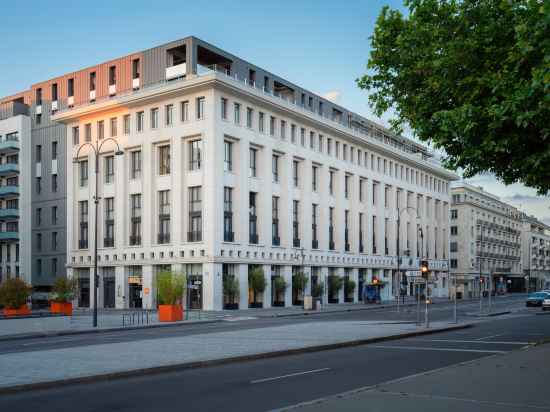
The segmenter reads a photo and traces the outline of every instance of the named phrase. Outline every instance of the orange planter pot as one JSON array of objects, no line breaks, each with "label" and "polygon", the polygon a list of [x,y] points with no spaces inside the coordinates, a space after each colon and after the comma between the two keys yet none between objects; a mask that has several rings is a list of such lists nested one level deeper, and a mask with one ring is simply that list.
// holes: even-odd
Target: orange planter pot
[{"label": "orange planter pot", "polygon": [[52,301],[50,307],[50,312],[53,313],[59,313],[63,314],[67,316],[72,316],[72,303],[68,302],[56,302]]},{"label": "orange planter pot", "polygon": [[158,310],[158,316],[160,322],[174,322],[183,320],[183,309],[182,305],[159,305]]},{"label": "orange planter pot", "polygon": [[31,315],[31,310],[25,305],[21,306],[21,307],[16,309],[12,308],[5,308],[4,311],[4,315],[7,317],[12,316],[16,316]]}]

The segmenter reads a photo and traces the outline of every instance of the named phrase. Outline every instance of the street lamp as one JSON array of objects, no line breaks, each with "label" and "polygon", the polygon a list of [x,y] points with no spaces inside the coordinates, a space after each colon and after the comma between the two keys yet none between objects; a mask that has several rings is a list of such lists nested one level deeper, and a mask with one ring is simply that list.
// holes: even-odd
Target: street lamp
[{"label": "street lamp", "polygon": [[398,206],[397,210],[398,211],[397,218],[397,262],[398,284],[397,309],[397,312],[400,312],[400,308],[401,288],[402,288],[401,281],[400,260],[401,262],[400,251],[400,217],[402,212],[408,210],[414,210],[417,214],[417,219],[419,219],[418,210],[412,207],[408,206],[402,209],[401,210]]},{"label": "street lamp", "polygon": [[98,280],[97,266],[98,256],[98,243],[97,239],[98,227],[98,202],[99,204],[98,189],[99,163],[99,156],[101,153],[101,149],[105,143],[110,141],[114,142],[117,148],[115,155],[119,156],[124,154],[116,140],[112,138],[107,138],[100,143],[97,139],[95,143],[87,142],[79,146],[75,157],[73,160],[74,165],[79,163],[79,155],[82,148],[86,146],[91,147],[95,157],[95,187],[94,189],[95,193],[93,197],[94,201],[94,258],[94,294],[93,327],[97,327],[97,310]]}]

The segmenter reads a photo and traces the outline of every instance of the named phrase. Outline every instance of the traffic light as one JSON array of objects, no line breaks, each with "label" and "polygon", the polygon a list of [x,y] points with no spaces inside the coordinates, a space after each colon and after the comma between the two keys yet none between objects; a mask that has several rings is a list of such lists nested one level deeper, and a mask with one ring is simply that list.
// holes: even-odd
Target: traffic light
[{"label": "traffic light", "polygon": [[428,271],[429,273],[428,261],[426,260],[422,260],[421,263],[420,270],[423,278],[428,279]]}]

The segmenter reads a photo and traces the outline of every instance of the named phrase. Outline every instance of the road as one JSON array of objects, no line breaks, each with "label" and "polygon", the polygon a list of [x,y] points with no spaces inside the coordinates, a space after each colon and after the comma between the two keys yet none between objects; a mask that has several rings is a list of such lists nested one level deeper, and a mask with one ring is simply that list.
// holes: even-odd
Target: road
[{"label": "road", "polygon": [[[150,411],[194,410],[255,411],[269,410],[347,391],[360,387],[377,384],[466,361],[517,350],[541,339],[550,337],[550,316],[539,315],[530,310],[503,318],[493,318],[468,329],[369,345],[205,368],[138,377],[83,385],[79,385],[0,396],[0,410],[37,411]],[[338,315],[347,320],[351,317],[376,316],[387,319],[389,314],[359,313],[325,315],[328,319]],[[270,322],[286,322],[290,319],[275,319]],[[466,314],[471,308],[466,305],[462,309]],[[448,310],[441,307],[442,316]],[[220,328],[229,326],[221,323]],[[438,316],[434,309],[433,316]]]},{"label": "road", "polygon": [[[402,321],[415,322],[417,318],[416,307],[402,307],[399,314],[394,307],[388,308],[364,310],[359,311],[313,314],[308,316],[298,316],[274,318],[253,318],[234,322],[222,321],[217,323],[181,325],[181,327],[155,328],[89,334],[34,338],[22,340],[0,341],[0,354],[5,353],[33,351],[120,342],[182,336],[228,331],[260,328],[314,321],[324,321],[331,322],[341,320],[345,321],[354,320]],[[525,296],[517,296],[499,297],[493,300],[493,311],[523,308]],[[453,319],[453,302],[430,305],[430,320],[435,321]],[[468,320],[475,319],[474,315],[479,312],[479,301],[464,300],[458,302],[458,317],[462,320]],[[424,319],[424,307],[422,307],[421,319]]]}]

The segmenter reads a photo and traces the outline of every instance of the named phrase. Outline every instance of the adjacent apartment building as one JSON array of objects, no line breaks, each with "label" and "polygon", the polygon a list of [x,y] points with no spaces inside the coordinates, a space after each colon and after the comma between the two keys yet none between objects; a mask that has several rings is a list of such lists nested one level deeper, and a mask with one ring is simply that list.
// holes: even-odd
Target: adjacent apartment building
[{"label": "adjacent apartment building", "polygon": [[453,183],[451,190],[452,200],[450,214],[450,266],[452,275],[457,279],[457,297],[478,297],[481,291],[488,291],[490,287],[498,293],[511,292],[525,290],[521,261],[522,245],[522,230],[523,226],[521,213],[514,207],[502,201],[497,197],[485,191],[480,187],[475,187],[463,182]]},{"label": "adjacent apartment building", "polygon": [[523,224],[522,229],[522,256],[524,276],[530,290],[550,289],[550,227],[533,216],[523,214],[522,217]]},{"label": "adjacent apartment building", "polygon": [[[42,177],[44,190],[33,203],[33,232],[42,233],[44,254],[46,232],[51,232],[48,214],[57,199],[43,198],[53,183],[53,141],[59,141],[55,157],[60,178],[57,196],[67,198],[57,212],[66,229],[58,240],[58,248],[66,237],[66,272],[79,280],[78,305],[90,307],[95,289],[93,245],[96,227],[99,252],[98,300],[100,307],[152,307],[156,306],[155,274],[168,269],[186,274],[189,282],[188,302],[192,308],[221,309],[228,300],[223,291],[224,279],[238,278],[240,290],[237,299],[240,308],[248,307],[253,296],[248,287],[248,272],[261,267],[266,279],[266,290],[255,299],[264,307],[282,303],[288,307],[300,299],[292,293],[292,276],[299,271],[308,275],[307,295],[314,284],[324,284],[325,302],[358,301],[365,286],[377,287],[383,299],[392,299],[397,289],[397,219],[400,215],[400,266],[403,271],[418,271],[420,258],[430,259],[432,295],[447,296],[448,286],[450,182],[457,177],[443,168],[423,145],[391,133],[379,125],[294,84],[195,37],[189,37],[40,83],[22,95],[32,128],[47,124],[61,133],[32,132],[32,180]],[[355,280],[354,290],[333,289],[332,277]],[[271,287],[277,277],[284,277],[288,286],[282,297],[276,296]],[[41,269],[50,269],[37,248],[32,263],[42,258]],[[38,207],[42,209],[41,227],[36,220]],[[94,216],[94,199],[98,207],[97,221]],[[406,292],[413,291],[412,278]]]}]

